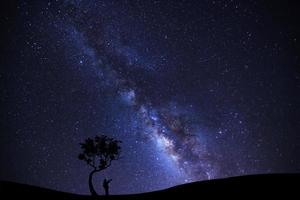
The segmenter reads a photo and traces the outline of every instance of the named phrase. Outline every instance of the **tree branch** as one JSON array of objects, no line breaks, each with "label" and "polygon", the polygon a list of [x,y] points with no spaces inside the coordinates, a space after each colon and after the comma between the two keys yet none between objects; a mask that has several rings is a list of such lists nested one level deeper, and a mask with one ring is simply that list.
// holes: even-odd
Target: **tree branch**
[{"label": "tree branch", "polygon": [[98,168],[96,166],[92,164],[87,162],[87,164],[95,169]]},{"label": "tree branch", "polygon": [[95,166],[95,158],[96,156],[94,154],[93,159],[93,166]]}]

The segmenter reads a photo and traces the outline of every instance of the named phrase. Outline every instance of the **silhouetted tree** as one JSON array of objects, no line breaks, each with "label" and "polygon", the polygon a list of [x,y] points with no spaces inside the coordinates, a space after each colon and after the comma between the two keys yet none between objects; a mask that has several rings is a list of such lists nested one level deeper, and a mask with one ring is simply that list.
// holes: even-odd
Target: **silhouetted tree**
[{"label": "silhouetted tree", "polygon": [[94,139],[88,138],[83,142],[85,143],[80,143],[82,151],[82,153],[80,153],[78,157],[79,159],[84,161],[90,166],[94,169],[89,173],[89,188],[92,195],[97,195],[97,193],[94,188],[92,179],[94,174],[103,170],[109,167],[110,166],[112,161],[115,160],[119,159],[120,153],[121,153],[121,149],[120,145],[121,141],[117,140],[114,139],[104,135],[100,135],[102,136],[95,136],[95,138]]}]

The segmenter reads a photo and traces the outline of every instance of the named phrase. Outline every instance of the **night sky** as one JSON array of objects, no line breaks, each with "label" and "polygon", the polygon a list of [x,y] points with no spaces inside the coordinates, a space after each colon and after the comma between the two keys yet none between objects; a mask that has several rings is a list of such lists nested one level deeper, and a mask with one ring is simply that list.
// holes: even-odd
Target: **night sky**
[{"label": "night sky", "polygon": [[300,52],[299,2],[293,1],[283,1],[279,3],[272,1],[183,1],[113,1],[67,0],[63,1],[21,1],[17,3],[12,1],[3,7],[1,42],[1,91],[0,95],[1,109],[0,123],[1,127],[0,180],[7,180],[75,193],[88,194],[88,175],[91,169],[76,157],[81,152],[79,143],[88,137],[104,134],[122,141],[122,155],[120,160],[113,162],[111,167],[93,178],[95,185],[100,194],[103,177],[112,178],[111,193],[135,193],[156,190],[194,181],[261,173],[289,173],[300,172]]}]

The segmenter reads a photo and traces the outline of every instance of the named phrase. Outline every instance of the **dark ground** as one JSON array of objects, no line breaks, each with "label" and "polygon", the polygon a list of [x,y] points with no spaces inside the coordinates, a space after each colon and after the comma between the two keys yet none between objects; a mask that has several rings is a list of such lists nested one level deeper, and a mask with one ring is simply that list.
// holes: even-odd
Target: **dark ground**
[{"label": "dark ground", "polygon": [[[266,174],[264,175],[254,175],[214,180],[190,183],[188,184],[176,186],[168,189],[141,194],[123,195],[113,195],[107,198],[107,197],[100,196],[94,199],[157,199],[165,198],[170,199],[175,198],[184,199],[199,199],[215,197],[229,198],[236,197],[240,199],[249,198],[249,197],[256,198],[265,197],[269,199],[270,197],[275,198],[281,197],[285,199],[289,197],[295,199],[299,199],[300,187],[299,188],[300,174]],[[4,199],[61,199],[93,199],[93,198],[89,196],[66,193],[22,184],[3,181],[0,181],[0,186],[1,196],[7,197]]]}]

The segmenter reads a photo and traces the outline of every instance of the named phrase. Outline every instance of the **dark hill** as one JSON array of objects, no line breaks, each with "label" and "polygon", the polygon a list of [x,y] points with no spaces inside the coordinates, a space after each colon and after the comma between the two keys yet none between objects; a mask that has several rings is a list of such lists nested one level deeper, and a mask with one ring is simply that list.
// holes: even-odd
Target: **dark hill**
[{"label": "dark hill", "polygon": [[[267,174],[263,175],[255,175],[236,177],[198,182],[191,183],[177,186],[163,190],[146,193],[129,195],[113,195],[108,198],[101,196],[95,199],[160,199],[161,197],[170,199],[170,197],[178,197],[182,200],[185,196],[189,199],[202,199],[205,197],[214,197],[216,196],[224,198],[231,197],[237,197],[242,198],[253,197],[258,198],[263,196],[266,197],[293,197],[293,199],[299,199],[300,187],[300,174]],[[72,199],[94,199],[89,196],[73,194],[55,191],[38,187],[15,183],[3,181],[0,184],[0,191],[1,196],[10,197],[4,199]]]}]

